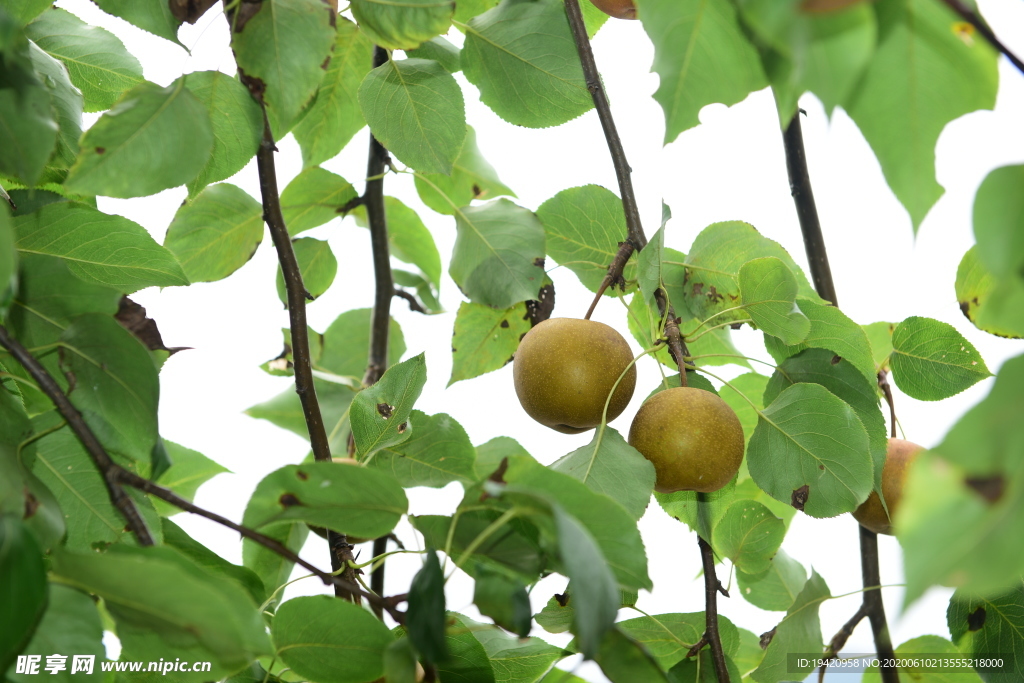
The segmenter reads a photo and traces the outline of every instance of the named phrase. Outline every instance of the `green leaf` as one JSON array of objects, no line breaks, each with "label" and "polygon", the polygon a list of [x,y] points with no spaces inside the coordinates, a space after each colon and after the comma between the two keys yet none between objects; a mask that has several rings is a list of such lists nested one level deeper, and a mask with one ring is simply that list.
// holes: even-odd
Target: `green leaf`
[{"label": "green leaf", "polygon": [[54,556],[52,571],[64,584],[98,595],[115,621],[125,657],[139,655],[145,660],[162,647],[165,657],[177,655],[191,660],[197,655],[214,665],[202,678],[221,677],[241,668],[258,656],[270,654],[271,650],[261,615],[249,594],[233,580],[219,576],[201,568],[173,549],[166,547],[134,548],[115,546],[105,553],[78,553],[62,552]]},{"label": "green leaf", "polygon": [[88,25],[73,14],[61,8],[54,8],[43,13],[26,28],[26,35],[49,55],[61,61],[67,68],[72,83],[81,90],[84,97],[84,111],[89,112],[101,111],[112,107],[123,94],[143,81],[143,73],[141,65],[116,36],[102,28]]},{"label": "green leaf", "polygon": [[34,44],[30,44],[29,56],[34,67],[50,94],[53,108],[59,128],[55,148],[48,164],[48,168],[64,170],[71,166],[79,152],[78,140],[82,132],[83,97],[80,91],[71,83],[66,67]]},{"label": "green leaf", "polygon": [[[550,633],[563,633],[569,631],[575,618],[575,608],[572,599],[572,586],[571,582],[561,594],[555,594],[547,603],[543,609],[534,616],[536,622]],[[620,608],[635,606],[638,599],[638,593],[634,591],[628,591],[620,590]]]},{"label": "green leaf", "polygon": [[342,215],[342,209],[358,195],[350,183],[340,176],[317,166],[306,168],[287,185],[281,195],[282,212],[290,235],[296,235],[324,224]]},{"label": "green leaf", "polygon": [[258,576],[250,569],[232,564],[191,537],[171,520],[164,518],[161,522],[164,544],[173,548],[199,566],[213,574],[230,577],[246,590],[256,604],[262,604],[267,596],[264,586]]},{"label": "green leaf", "polygon": [[454,26],[464,33],[466,30],[465,23],[471,19],[498,5],[500,0],[463,0],[456,3],[456,7],[453,22]]},{"label": "green leaf", "polygon": [[647,508],[655,482],[655,472],[653,464],[626,442],[617,430],[603,426],[597,430],[591,443],[564,456],[551,465],[551,469],[571,476],[587,485],[591,490],[605,495],[621,504],[634,519],[638,520]]},{"label": "green leaf", "polygon": [[430,664],[446,659],[448,654],[445,633],[446,612],[445,607],[445,577],[435,551],[428,550],[422,566],[413,578],[409,589],[408,604],[406,615],[405,630],[410,642],[421,655],[425,663]]},{"label": "green leaf", "polygon": [[706,539],[713,539],[712,530],[736,497],[735,493],[736,485],[734,480],[724,487],[714,492],[699,495],[693,491],[682,491],[671,493],[654,492],[655,498],[666,514],[683,523],[700,536]]},{"label": "green leaf", "polygon": [[359,104],[373,135],[402,162],[421,172],[450,174],[462,148],[466,135],[465,108],[461,89],[451,74],[435,61],[420,59],[406,59],[387,62],[368,73],[358,91]]},{"label": "green leaf", "polygon": [[668,680],[652,655],[645,648],[616,625],[605,634],[600,649],[594,657],[603,672],[612,683],[649,683],[667,682]]},{"label": "green leaf", "polygon": [[[473,601],[482,614],[493,619],[494,623],[524,639],[531,631],[532,610],[526,586],[522,581],[481,564],[476,570]],[[477,637],[483,641],[484,634],[500,634],[499,629],[476,632]],[[550,660],[542,665],[544,671],[555,660]],[[560,651],[545,644],[541,644],[542,648]],[[507,680],[518,680],[512,677]]]},{"label": "green leaf", "polygon": [[4,294],[4,290],[11,286],[18,269],[18,256],[15,244],[16,237],[8,211],[4,207],[0,212],[0,295]]},{"label": "green leaf", "polygon": [[[70,549],[86,551],[116,543],[137,543],[134,535],[127,529],[124,518],[111,501],[104,479],[70,428],[62,428],[45,436],[37,442],[36,458],[31,470],[53,494],[60,507],[67,529],[64,546]],[[126,488],[126,492],[139,510],[148,528],[155,538],[160,539],[160,518],[147,497],[134,489]],[[34,419],[34,427],[37,433],[42,433],[60,424],[60,418],[53,412]],[[130,462],[121,462],[130,470],[138,469]]]},{"label": "green leaf", "polygon": [[557,0],[503,0],[498,6],[474,18],[465,26],[466,36],[462,54],[463,71],[468,81],[480,90],[481,100],[503,119],[513,124],[533,128],[556,126],[578,117],[594,106],[585,82],[576,48],[562,3]]},{"label": "green leaf", "polygon": [[960,651],[969,657],[982,659],[1003,658],[1005,668],[999,673],[985,671],[984,679],[990,683],[1009,683],[1024,676],[1024,585],[1018,580],[1011,589],[998,595],[985,597],[958,591],[952,596],[947,612],[947,623],[953,639]]},{"label": "green leaf", "polygon": [[[551,645],[538,638],[514,638],[496,628],[488,628],[481,624],[472,633],[484,648],[493,670],[495,683],[516,683],[537,680],[547,672],[551,665],[568,654],[565,650]],[[461,617],[463,623],[475,623],[465,617]]]},{"label": "green leaf", "polygon": [[671,142],[683,131],[699,124],[698,113],[705,106],[713,103],[734,104],[744,99],[750,93],[767,85],[756,50],[741,31],[734,8],[728,0],[645,0],[639,16],[655,48],[654,70],[660,76],[660,85],[654,96],[664,110],[666,121],[665,144]]},{"label": "green leaf", "polygon": [[990,172],[978,189],[973,207],[973,222],[978,254],[982,262],[996,278],[1001,278],[1017,273],[1024,262],[1024,241],[1020,234],[1020,227],[1024,218],[1024,202],[1017,192],[1024,180],[1024,165],[1000,167]]},{"label": "green leaf", "polygon": [[[972,669],[969,656],[962,652],[948,640],[934,635],[923,635],[905,642],[895,649],[895,656],[905,663],[900,669],[900,681],[914,681],[927,679],[931,683],[981,683],[982,679]],[[873,665],[867,668],[862,679],[862,683],[881,683],[878,667]],[[923,658],[932,660],[940,667],[932,668],[918,665],[915,661]],[[997,680],[998,674],[988,673],[989,680]],[[1024,675],[1024,667],[1017,672]],[[976,657],[986,657],[979,652]],[[935,661],[940,656],[941,660]],[[961,660],[956,662],[949,660]]]},{"label": "green leaf", "polygon": [[96,4],[104,11],[124,19],[137,27],[175,43],[181,45],[177,38],[177,31],[181,22],[174,17],[169,7],[169,3],[161,0],[96,0]]},{"label": "green leaf", "polygon": [[398,683],[415,683],[418,664],[416,653],[408,639],[403,637],[393,641],[386,647],[384,654],[384,673],[383,680]]},{"label": "green leaf", "polygon": [[741,467],[735,491],[735,498],[755,501],[764,505],[777,517],[783,520],[788,528],[797,512],[789,503],[776,500],[759,488],[749,474],[745,467]]},{"label": "green leaf", "polygon": [[458,73],[461,69],[460,49],[442,36],[437,36],[423,43],[417,48],[405,51],[408,57],[418,59],[429,59],[439,62],[449,73]]},{"label": "green leaf", "polygon": [[[413,430],[409,420],[413,405],[420,394],[426,381],[426,367],[423,353],[389,368],[377,383],[359,393],[355,398],[351,407],[351,420],[356,449],[357,458],[365,460],[382,449],[402,442],[410,438]],[[359,534],[367,537],[373,534]]]},{"label": "green leaf", "polygon": [[272,624],[272,635],[277,654],[294,672],[310,681],[330,681],[334,683],[362,683],[383,675],[383,658],[385,650],[395,638],[389,629],[370,612],[355,604],[326,595],[292,598],[280,606]]},{"label": "green leaf", "polygon": [[[696,613],[671,613],[640,617],[618,622],[617,627],[647,649],[662,669],[667,670],[685,658],[689,649],[699,641],[705,630],[706,619],[704,611]],[[726,655],[733,655],[737,651],[739,643],[738,631],[729,619],[719,614],[719,629],[723,650]]]},{"label": "green leaf", "polygon": [[339,14],[336,18],[337,24],[337,35],[331,60],[321,82],[315,100],[309,105],[305,114],[292,131],[302,150],[303,165],[307,167],[320,164],[336,156],[365,124],[358,102],[357,93],[360,84],[372,67],[373,44],[354,23]]},{"label": "green leaf", "polygon": [[664,224],[640,252],[637,256],[637,276],[638,284],[646,302],[650,305],[654,300],[656,290],[662,286],[662,263],[664,247]]},{"label": "green leaf", "polygon": [[[400,260],[417,266],[433,285],[435,290],[439,289],[442,269],[440,257],[433,237],[416,212],[396,198],[387,196],[384,201],[388,232],[389,248],[390,254]],[[369,227],[365,207],[359,206],[353,212],[358,223],[364,227]]]},{"label": "green leaf", "polygon": [[427,314],[433,314],[445,312],[438,299],[437,292],[433,285],[424,278],[421,274],[413,273],[392,267],[392,275],[396,288],[411,287],[425,309]]},{"label": "green leaf", "polygon": [[5,13],[22,25],[27,24],[33,20],[39,14],[52,7],[52,0],[21,0],[20,2],[14,3],[5,3],[4,7]]},{"label": "green leaf", "polygon": [[528,458],[511,458],[504,479],[509,485],[556,502],[567,513],[579,521],[596,542],[621,586],[628,589],[650,588],[646,557],[635,521],[623,507],[606,496],[594,492],[571,476],[547,468]]},{"label": "green leaf", "polygon": [[766,257],[749,261],[741,267],[738,278],[744,309],[758,327],[789,345],[800,343],[807,338],[811,327],[810,322],[796,305],[797,282],[792,272],[779,258]]},{"label": "green leaf", "polygon": [[442,681],[465,681],[475,683],[495,683],[495,676],[486,651],[481,643],[475,636],[474,631],[479,628],[479,624],[458,613],[449,612],[446,636],[449,657],[437,665],[438,679]]},{"label": "green leaf", "polygon": [[[300,270],[305,291],[314,300],[321,295],[333,284],[338,268],[337,260],[327,241],[304,237],[293,240],[293,247]],[[288,299],[283,273],[279,265],[277,276],[277,290],[279,298],[286,304]]]},{"label": "green leaf", "polygon": [[522,301],[535,299],[544,279],[544,232],[542,226],[533,213],[505,199],[499,199],[484,205],[460,209],[456,214],[457,236],[449,269],[451,277],[471,301],[499,308],[507,308]]},{"label": "green leaf", "polygon": [[368,463],[368,468],[385,470],[404,487],[426,486],[440,488],[454,481],[466,484],[474,482],[477,478],[474,471],[475,451],[463,427],[448,415],[443,413],[429,416],[420,411],[413,410],[410,417],[412,436],[397,445],[381,449]]},{"label": "green leaf", "polygon": [[1024,293],[1024,281],[1012,275],[998,282],[981,260],[976,245],[965,253],[958,267],[955,284],[956,295],[962,312],[977,328],[998,336],[1014,338],[1024,337],[1024,317],[1020,312],[1021,297]]},{"label": "green leaf", "polygon": [[831,517],[854,510],[866,499],[872,488],[873,470],[867,434],[853,408],[818,384],[796,384],[786,389],[761,413],[757,427],[748,444],[747,459],[750,474],[759,487],[777,500],[788,503],[814,517]]},{"label": "green leaf", "polygon": [[258,79],[266,89],[262,91],[262,99],[267,105],[269,120],[275,139],[281,139],[295,122],[304,106],[312,98],[325,75],[324,65],[331,56],[336,37],[334,26],[335,11],[320,0],[264,0],[243,26],[240,22],[232,38],[232,46],[238,66],[248,79]]},{"label": "green leaf", "polygon": [[476,456],[474,467],[476,479],[486,478],[498,468],[504,458],[517,455],[531,457],[527,451],[516,441],[510,437],[500,436],[492,439],[487,442],[476,447]]},{"label": "green leaf", "polygon": [[511,361],[521,339],[531,328],[525,304],[519,303],[507,309],[497,309],[481,304],[462,302],[456,315],[452,343],[452,373],[447,387],[459,381],[473,378],[500,368]]},{"label": "green leaf", "polygon": [[[322,351],[315,365],[316,369],[342,376],[354,377],[361,380],[365,372],[367,361],[367,350],[370,344],[370,330],[372,309],[367,308],[347,311],[338,316],[324,332],[322,340]],[[392,319],[389,329],[389,344],[388,367],[396,365],[406,349],[402,331],[397,322]]]},{"label": "green leaf", "polygon": [[770,378],[754,372],[748,372],[730,380],[729,385],[723,385],[718,392],[720,396],[733,410],[739,419],[744,432],[745,439],[748,443],[758,423],[758,411],[764,408],[763,397]]},{"label": "green leaf", "polygon": [[934,319],[912,316],[898,325],[892,335],[893,350],[891,361],[893,378],[900,390],[913,398],[930,401],[944,399],[959,393],[991,375],[980,354],[952,325]]},{"label": "green leaf", "polygon": [[377,538],[390,532],[407,510],[408,502],[404,492],[391,476],[356,465],[331,462],[315,462],[302,465],[288,465],[269,474],[258,484],[246,508],[242,524],[257,530],[287,521],[300,521],[358,537]]},{"label": "green leaf", "polygon": [[[164,439],[163,443],[171,460],[171,467],[161,474],[157,481],[161,486],[170,490],[189,501],[193,501],[199,486],[221,473],[229,473],[229,470],[198,452]],[[154,497],[152,501],[158,512],[164,517],[179,513],[180,509]]]},{"label": "green leaf", "polygon": [[1024,399],[1024,357],[1019,356],[1004,363],[989,395],[959,420],[932,453],[919,456],[908,476],[897,519],[897,533],[906,550],[907,604],[916,599],[933,583],[953,584],[978,593],[998,591],[1017,579],[1024,570],[1024,548],[1008,540],[1024,533],[1024,434],[1018,409]]},{"label": "green leaf", "polygon": [[0,172],[13,177],[30,187],[38,182],[55,147],[59,126],[54,114],[50,92],[36,73],[30,57],[30,44],[16,28],[7,24],[5,32],[12,34],[5,42],[4,87],[0,87],[0,147],[5,151],[0,157]]},{"label": "green leaf", "polygon": [[157,407],[159,395],[159,382],[157,370],[146,348],[113,318],[102,314],[92,313],[78,316],[61,336],[62,354],[61,366],[66,376],[73,376],[74,386],[69,397],[107,448],[122,454],[140,463],[148,463],[157,440]]},{"label": "green leaf", "polygon": [[353,15],[368,38],[378,45],[390,49],[411,49],[436,36],[446,33],[450,26],[455,7],[455,0],[352,0],[351,8]]},{"label": "green leaf", "polygon": [[[626,234],[626,226],[621,200],[611,191],[596,185],[587,185],[561,191],[538,207],[537,215],[545,229],[547,253],[559,264],[565,266],[575,273],[583,285],[593,292],[597,291]],[[628,280],[636,279],[636,263],[631,259],[624,268],[623,277]]]},{"label": "green leaf", "polygon": [[854,411],[867,432],[873,466],[875,488],[880,489],[888,442],[888,436],[885,420],[880,409],[876,386],[869,382],[845,359],[835,362],[832,353],[825,349],[808,349],[783,361],[763,391],[763,398],[766,403],[772,403],[781,391],[795,383],[814,383],[823,386],[832,394],[846,402]]},{"label": "green leaf", "polygon": [[[349,407],[356,393],[354,388],[337,383],[314,379],[314,385],[332,452],[340,452],[345,450],[348,433],[348,419]],[[291,387],[266,401],[248,408],[244,412],[252,418],[266,420],[277,426],[290,431],[308,441],[309,434],[302,405],[294,387]]]},{"label": "green leaf", "polygon": [[788,667],[787,654],[793,652],[821,652],[823,647],[819,617],[819,609],[822,602],[831,596],[829,589],[822,577],[812,570],[811,575],[784,618],[774,629],[775,633],[766,649],[763,661],[750,677],[759,683],[773,682],[790,678],[795,674],[805,676],[813,669],[809,667],[800,667],[795,671]]},{"label": "green leaf", "polygon": [[15,514],[0,515],[0,572],[5,578],[6,588],[0,588],[0,594],[8,616],[0,627],[0,669],[6,671],[29,642],[47,607],[47,575],[41,550],[33,534]]},{"label": "green leaf", "polygon": [[212,150],[209,160],[197,177],[187,183],[190,198],[194,196],[208,184],[229,178],[242,169],[256,154],[262,137],[263,127],[262,111],[243,84],[237,79],[217,71],[200,71],[185,75],[185,86],[209,112],[214,139]]},{"label": "green leaf", "polygon": [[[40,656],[40,673],[46,673],[48,679],[62,683],[88,683],[100,669],[98,662],[106,659],[106,651],[102,641],[103,629],[96,603],[92,597],[82,592],[58,583],[44,584],[43,591],[48,588],[49,596],[47,609],[30,642],[19,654]],[[56,653],[68,653],[67,669],[57,672],[45,672],[46,657]],[[95,657],[92,673],[81,671],[71,675],[75,655]],[[14,673],[14,669],[7,669],[8,661],[0,658],[0,663],[7,671],[8,680],[18,683],[28,683],[39,678],[35,675]],[[24,635],[28,636],[31,631],[26,631]]]},{"label": "green leaf", "polygon": [[476,566],[487,564],[505,573],[511,573],[529,583],[535,582],[548,560],[549,550],[541,548],[536,526],[518,519],[510,520],[502,534],[492,535],[482,543],[477,543],[477,537],[498,519],[502,513],[493,509],[481,510],[460,510],[454,529],[451,517],[428,515],[413,516],[410,520],[416,530],[423,534],[426,544],[433,547],[445,548],[451,534],[450,555],[462,563],[462,556],[473,544],[476,548],[460,567],[472,576],[476,574]]},{"label": "green leaf", "polygon": [[31,214],[14,218],[14,225],[18,238],[17,248],[24,254],[45,254],[62,258],[71,272],[85,282],[107,285],[129,293],[148,286],[187,285],[188,280],[174,256],[154,241],[143,227],[121,216],[104,214],[83,204],[60,202],[47,205]]},{"label": "green leaf", "polygon": [[502,183],[495,170],[483,156],[476,142],[476,132],[471,126],[467,126],[465,141],[449,175],[437,173],[418,173],[415,178],[416,189],[422,201],[436,212],[449,215],[455,215],[458,208],[469,205],[473,199],[485,200],[504,195],[514,197],[514,192]]},{"label": "green leaf", "polygon": [[875,152],[890,187],[909,212],[915,231],[943,192],[935,179],[935,145],[946,124],[968,112],[994,108],[998,79],[996,53],[986,40],[964,40],[951,26],[960,19],[947,8],[927,0],[885,0],[874,5],[879,24],[879,44],[863,77],[846,108]]},{"label": "green leaf", "polygon": [[714,528],[714,543],[716,552],[730,559],[739,571],[755,574],[769,569],[771,560],[779,549],[786,531],[785,523],[773,514],[763,505],[754,501],[738,500],[730,506]]},{"label": "green leaf", "polygon": [[886,322],[877,322],[861,326],[867,336],[875,366],[876,373],[884,369],[888,370],[890,357],[892,352],[892,334],[897,324]]},{"label": "green leaf", "polygon": [[748,574],[738,570],[736,575],[740,594],[753,605],[762,609],[772,611],[784,611],[789,610],[807,581],[806,571],[800,563],[790,557],[784,550],[780,549],[772,559],[767,570],[754,574]]},{"label": "green leaf", "polygon": [[82,149],[64,184],[68,192],[124,198],[147,196],[192,181],[209,162],[214,143],[214,134],[207,109],[184,85],[184,78],[164,88],[149,82],[143,82],[131,89],[83,135],[80,144]]},{"label": "green leaf", "polygon": [[569,578],[575,581],[576,611],[573,631],[577,638],[579,651],[587,658],[595,658],[606,634],[611,630],[618,611],[619,597],[614,576],[596,540],[576,518],[555,505],[552,509],[558,540],[559,552]]},{"label": "green leaf", "polygon": [[[295,563],[262,545],[247,539],[242,540],[243,566],[250,569],[260,578],[268,596],[273,596],[268,604],[268,609],[273,610],[281,599],[281,593],[276,591],[289,580]],[[264,535],[274,539],[293,552],[298,553],[302,548],[309,534],[309,525],[301,523],[282,524],[263,530]]]},{"label": "green leaf", "polygon": [[692,314],[701,322],[714,315],[713,325],[746,319],[748,314],[741,310],[724,311],[739,306],[742,302],[738,278],[741,267],[751,260],[770,256],[780,259],[796,277],[799,295],[818,300],[802,272],[789,255],[777,242],[761,236],[753,226],[739,220],[711,224],[696,237],[689,253],[685,258],[686,278],[682,298]]},{"label": "green leaf", "polygon": [[233,273],[249,261],[262,241],[264,234],[262,205],[239,187],[226,183],[206,187],[193,201],[183,205],[177,212],[168,229],[164,245],[177,259],[188,280],[195,282],[210,282],[222,279]]},{"label": "green leaf", "polygon": [[807,348],[821,348],[830,350],[854,366],[872,385],[876,380],[875,364],[870,344],[863,329],[836,307],[802,298],[797,298],[797,306],[810,321],[810,331],[803,342],[793,345],[787,345],[775,337],[765,335],[765,346],[769,352],[779,363]]}]

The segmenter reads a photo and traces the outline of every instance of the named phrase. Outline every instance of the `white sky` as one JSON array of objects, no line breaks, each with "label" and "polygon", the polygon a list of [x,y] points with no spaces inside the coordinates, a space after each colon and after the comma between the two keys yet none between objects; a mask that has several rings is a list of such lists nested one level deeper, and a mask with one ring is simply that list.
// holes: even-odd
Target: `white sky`
[{"label": "white sky", "polygon": [[[813,95],[800,100],[811,175],[842,309],[857,322],[899,321],[911,315],[930,316],[953,324],[978,348],[993,372],[1023,345],[978,331],[960,314],[953,288],[957,264],[973,241],[970,220],[973,195],[985,175],[995,167],[1024,161],[1024,77],[1001,59],[997,110],[968,115],[946,127],[937,148],[938,180],[947,190],[914,237],[908,216],[887,187],[871,150],[846,114],[838,110],[830,122]],[[158,322],[166,345],[193,347],[169,359],[161,375],[161,435],[207,455],[236,473],[217,477],[200,490],[196,503],[238,520],[257,481],[278,467],[303,460],[309,446],[297,436],[241,412],[289,388],[291,379],[267,376],[257,366],[281,352],[281,328],[289,322],[275,292],[276,256],[268,235],[250,263],[225,281],[164,290],[147,289],[134,296]],[[664,118],[652,96],[659,79],[649,72],[654,52],[639,22],[609,20],[593,44],[628,157],[648,235],[659,225],[662,198],[673,208],[665,243],[685,253],[696,233],[712,222],[740,218],[782,244],[802,266],[806,261],[788,185],[780,133],[771,93],[762,90],[732,108],[712,104],[701,113],[702,124],[663,149]],[[451,366],[449,338],[461,295],[446,274],[440,298],[448,313],[430,317],[412,313],[396,298],[392,312],[403,327],[409,356],[426,351],[429,381],[416,407],[429,413],[446,412],[462,423],[475,445],[499,435],[511,435],[546,464],[590,441],[591,435],[563,436],[532,422],[520,408],[512,387],[511,367],[445,389]],[[467,119],[477,129],[478,145],[523,206],[533,209],[562,189],[594,182],[619,192],[595,111],[555,129],[527,130],[505,123],[479,101],[476,90],[457,74],[466,91]],[[117,34],[142,62],[146,79],[165,86],[184,73],[201,70],[235,71],[219,4],[195,26],[184,26],[179,37],[192,53],[100,12],[89,0],[58,0],[57,5]],[[653,503],[640,523],[656,591],[641,594],[638,606],[650,613],[703,611],[703,591],[696,537]],[[857,524],[848,516],[820,521],[798,514],[783,545],[790,555],[823,575],[834,596],[860,589]],[[350,220],[333,222],[307,234],[329,241],[340,264],[335,286],[307,309],[311,325],[320,332],[344,310],[372,306],[369,233]],[[990,391],[990,379],[945,402],[921,404],[895,390],[897,413],[907,438],[928,447],[938,443],[955,420]],[[935,589],[901,615],[902,588],[883,590],[895,645],[923,633],[950,637],[944,623],[949,590]],[[100,199],[99,208],[142,223],[160,243],[186,191],[179,187],[151,197],[127,200]],[[455,235],[453,218],[432,213],[418,199],[410,176],[387,176],[384,190],[416,209],[435,237],[446,269]],[[978,0],[983,13],[1014,52],[1024,54],[1024,34],[1009,29],[1024,25],[1024,4],[1016,0]],[[174,521],[229,560],[241,562],[241,546],[233,532],[181,514]],[[582,317],[591,297],[570,271],[555,268],[556,316]],[[720,612],[757,635],[773,627],[783,615],[759,610],[736,595],[719,603]],[[362,189],[368,136],[365,128],[337,158],[323,165]],[[454,483],[442,490],[412,489],[410,510],[415,514],[451,514],[463,495]],[[824,603],[820,615],[825,642],[855,612],[861,598],[856,595]],[[612,425],[622,433],[659,375],[653,360],[643,359],[633,402]],[[419,556],[403,554],[388,562],[388,592],[402,592],[419,566]],[[902,582],[900,547],[895,538],[880,537],[883,585]],[[278,176],[282,188],[302,169],[298,146],[290,136],[279,143]],[[448,606],[473,616],[472,582],[459,574],[448,584]],[[599,305],[595,318],[626,332],[624,309],[614,300]],[[742,353],[768,360],[758,334],[745,329],[733,335]],[[566,584],[564,577],[544,579],[532,593],[535,611]],[[873,652],[870,630],[865,621],[847,644],[846,652]],[[302,555],[327,569],[326,543],[312,534]],[[230,181],[260,198],[254,161]],[[285,596],[325,592],[313,578],[290,587]],[[590,681],[606,681],[594,664],[582,664],[574,672]],[[533,634],[560,646],[569,639],[535,627]],[[397,530],[410,547],[417,543],[405,522]],[[731,367],[713,370],[730,378],[742,370]],[[559,665],[572,670],[578,657]],[[627,610],[619,618],[640,616]]]}]

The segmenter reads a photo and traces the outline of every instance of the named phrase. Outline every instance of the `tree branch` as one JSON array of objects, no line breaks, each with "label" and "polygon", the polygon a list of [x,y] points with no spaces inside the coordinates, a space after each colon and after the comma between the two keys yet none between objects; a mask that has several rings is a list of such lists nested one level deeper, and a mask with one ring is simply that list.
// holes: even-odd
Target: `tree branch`
[{"label": "tree branch", "polygon": [[[282,213],[278,188],[274,155],[276,148],[264,105],[260,102],[264,120],[263,136],[257,152],[257,164],[263,207],[263,217],[269,227],[283,275],[287,294],[295,386],[301,404],[315,461],[331,461],[330,447],[314,385],[305,308],[307,293]],[[352,557],[352,546],[344,535],[328,529],[328,541],[332,570],[338,571],[347,566]],[[356,601],[358,594],[348,591],[342,584],[334,583],[337,597]]]},{"label": "tree branch", "polygon": [[[788,173],[792,195],[795,202],[814,283],[819,296],[837,306],[837,299],[819,219],[814,202],[807,166],[800,123],[801,113],[799,109],[783,133]],[[878,657],[884,662],[892,662],[894,654],[886,622],[886,617],[880,589],[880,577],[877,534],[859,525],[863,584],[865,589],[862,606],[871,623]],[[900,683],[897,668],[882,666],[880,672],[883,683]]]},{"label": "tree branch", "polygon": [[199,507],[171,491],[116,465],[118,480],[126,484],[163,500],[180,509],[213,521],[237,532],[242,536],[260,544],[288,560],[303,567],[318,577],[327,585],[340,586],[348,593],[366,598],[368,602],[385,610],[400,624],[404,622],[404,613],[397,610],[396,605],[406,599],[405,594],[386,598],[364,590],[357,584],[319,569],[276,540],[247,527],[237,524],[226,518],[208,510]]},{"label": "tree branch", "polygon": [[[389,153],[371,132],[367,168],[367,181],[363,197],[370,232],[375,279],[375,302],[373,307],[368,365],[363,381],[363,386],[369,386],[377,382],[387,369],[389,341],[390,309],[392,299],[396,294],[391,270],[388,237],[388,231],[383,192],[383,175],[390,162]],[[384,589],[385,567],[383,563],[371,572],[371,589],[379,594],[383,594]],[[387,62],[389,58],[386,49],[375,45],[373,57],[373,69]],[[387,550],[387,536],[373,540],[373,556],[383,555]],[[380,607],[374,607],[378,617],[382,617]]]},{"label": "tree branch", "polygon": [[981,34],[992,46],[1006,57],[1020,72],[1024,74],[1024,62],[1007,48],[995,35],[978,14],[973,11],[960,0],[942,0],[943,3]]},{"label": "tree branch", "polygon": [[135,536],[140,546],[154,546],[153,538],[134,502],[124,491],[118,479],[118,472],[124,469],[114,462],[75,406],[70,401],[55,380],[30,352],[9,334],[6,328],[0,325],[0,345],[6,348],[36,382],[43,393],[48,396],[90,456],[102,476],[111,501],[125,519],[128,527]]},{"label": "tree branch", "polygon": [[[858,610],[841,628],[830,641],[829,645],[824,654],[823,659],[828,660],[836,657],[838,653],[844,646],[856,627],[867,614],[867,607],[862,603]],[[823,683],[827,668],[827,663],[819,668],[819,683]]]},{"label": "tree branch", "polygon": [[710,544],[698,535],[704,573],[706,612],[706,627],[704,636],[711,649],[712,658],[719,683],[729,683],[730,680],[718,629],[717,608],[717,594],[720,588],[716,573],[714,555]]},{"label": "tree branch", "polygon": [[423,314],[427,314],[427,311],[416,297],[416,296],[409,292],[395,287],[394,292],[394,296],[401,298],[408,302],[410,311],[417,312]]},{"label": "tree branch", "polygon": [[[631,170],[615,125],[589,40],[578,0],[564,0],[565,9],[577,49],[586,84],[598,113],[613,163],[620,191],[627,229],[627,241],[633,249],[621,246],[607,273],[596,297],[585,317],[589,318],[605,289],[609,286],[622,280],[622,272],[632,251],[641,251],[647,243],[631,181]],[[687,384],[684,358],[689,355],[679,331],[674,311],[663,289],[656,290],[656,297],[660,312],[666,321],[665,328],[669,349],[680,370],[681,387]]]}]

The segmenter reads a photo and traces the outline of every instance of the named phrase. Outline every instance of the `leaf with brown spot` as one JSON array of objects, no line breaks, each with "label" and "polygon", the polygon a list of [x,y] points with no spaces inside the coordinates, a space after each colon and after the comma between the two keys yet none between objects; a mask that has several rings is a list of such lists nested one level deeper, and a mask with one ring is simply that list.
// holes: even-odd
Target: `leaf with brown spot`
[{"label": "leaf with brown spot", "polygon": [[[806,503],[809,497],[809,485],[805,485],[793,491],[791,499],[791,506],[800,511],[803,511]],[[821,469],[823,470],[825,466],[821,465]]]},{"label": "leaf with brown spot", "polygon": [[383,419],[388,420],[392,415],[395,407],[383,402],[376,405],[376,409]]},{"label": "leaf with brown spot", "polygon": [[986,611],[983,607],[979,606],[975,611],[969,614],[967,618],[968,630],[973,632],[981,629],[986,621]]},{"label": "leaf with brown spot", "polygon": [[979,494],[989,503],[993,504],[998,502],[1002,497],[1005,490],[1006,484],[1004,477],[998,474],[988,477],[966,477],[965,484]]},{"label": "leaf with brown spot", "polygon": [[302,504],[298,497],[291,493],[282,493],[279,498],[279,502],[282,506],[287,507],[297,506]]}]

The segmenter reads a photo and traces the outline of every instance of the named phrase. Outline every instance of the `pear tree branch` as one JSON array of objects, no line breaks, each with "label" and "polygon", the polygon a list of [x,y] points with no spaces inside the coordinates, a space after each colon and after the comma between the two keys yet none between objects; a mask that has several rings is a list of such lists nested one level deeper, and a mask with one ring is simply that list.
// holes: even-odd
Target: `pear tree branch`
[{"label": "pear tree branch", "polygon": [[[786,161],[792,195],[795,203],[814,284],[819,296],[837,306],[836,291],[829,266],[827,253],[815,204],[808,171],[800,121],[801,113],[799,109],[783,132]],[[859,530],[863,585],[865,589],[861,609],[847,625],[850,631],[866,615],[871,624],[878,656],[884,662],[892,663],[894,652],[888,629],[880,588],[880,576],[877,534],[859,525]],[[882,666],[880,672],[883,683],[898,683],[900,678],[895,667]]]},{"label": "pear tree branch", "polygon": [[11,336],[6,328],[0,324],[0,343],[25,369],[52,402],[86,450],[102,476],[111,501],[125,519],[129,528],[135,536],[140,546],[154,546],[154,539],[134,502],[123,490],[118,474],[124,469],[114,462],[76,407],[71,402],[51,375],[27,349]]},{"label": "pear tree branch", "polygon": [[992,46],[1006,57],[1020,72],[1024,74],[1024,62],[1018,57],[997,37],[982,19],[979,14],[972,10],[961,0],[940,0],[982,35]]}]

